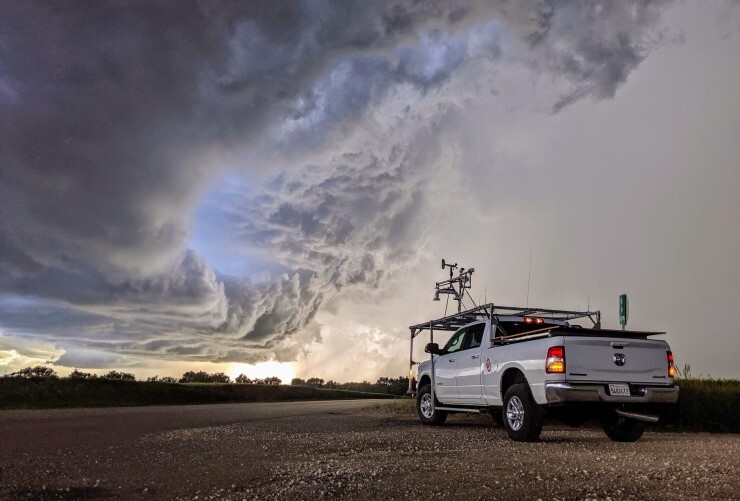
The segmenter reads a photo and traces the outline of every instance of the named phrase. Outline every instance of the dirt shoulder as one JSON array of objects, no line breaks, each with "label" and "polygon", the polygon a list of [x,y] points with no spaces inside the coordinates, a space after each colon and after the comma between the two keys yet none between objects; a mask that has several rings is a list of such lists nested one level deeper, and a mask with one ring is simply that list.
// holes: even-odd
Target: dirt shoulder
[{"label": "dirt shoulder", "polygon": [[115,443],[87,440],[83,422],[75,445],[19,450],[0,456],[0,499],[314,499],[324,497],[355,499],[710,499],[736,499],[740,483],[740,436],[734,435],[647,433],[639,442],[629,444],[610,442],[599,429],[545,428],[540,443],[514,443],[489,419],[453,416],[443,428],[422,427],[406,405],[394,403],[367,409],[335,409],[321,413],[258,418],[235,423],[150,432]]}]

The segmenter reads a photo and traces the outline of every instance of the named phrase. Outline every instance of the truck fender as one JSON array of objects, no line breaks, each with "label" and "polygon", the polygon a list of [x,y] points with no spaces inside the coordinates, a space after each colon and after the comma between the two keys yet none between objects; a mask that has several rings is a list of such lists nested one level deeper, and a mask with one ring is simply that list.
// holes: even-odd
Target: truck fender
[{"label": "truck fender", "polygon": [[499,373],[500,375],[500,382],[499,387],[501,402],[503,399],[507,389],[513,384],[520,382],[527,382],[526,375],[525,377],[526,372],[523,366],[516,362],[508,362],[501,365]]}]

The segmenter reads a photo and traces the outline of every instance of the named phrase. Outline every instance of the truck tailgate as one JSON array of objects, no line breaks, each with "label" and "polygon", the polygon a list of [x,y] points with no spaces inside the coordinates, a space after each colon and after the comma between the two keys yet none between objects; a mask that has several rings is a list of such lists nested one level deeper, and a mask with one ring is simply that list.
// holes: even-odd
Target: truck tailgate
[{"label": "truck tailgate", "polygon": [[566,380],[571,382],[588,381],[660,384],[669,382],[667,374],[667,356],[668,346],[665,341],[644,339],[565,336],[564,341],[566,364]]}]

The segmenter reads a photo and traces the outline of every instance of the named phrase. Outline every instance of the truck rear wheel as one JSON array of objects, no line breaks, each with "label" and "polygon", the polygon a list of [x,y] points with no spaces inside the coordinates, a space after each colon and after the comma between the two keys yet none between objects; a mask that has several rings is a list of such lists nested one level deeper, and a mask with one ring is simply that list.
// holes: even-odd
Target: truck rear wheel
[{"label": "truck rear wheel", "polygon": [[543,412],[534,400],[526,383],[518,383],[510,386],[506,392],[504,399],[504,427],[509,437],[514,441],[527,442],[537,441],[541,433],[543,425]]},{"label": "truck rear wheel", "polygon": [[417,396],[417,412],[422,423],[426,425],[442,425],[446,420],[448,413],[445,411],[438,410],[439,403],[436,399],[432,397],[430,384],[423,384],[419,390]]},{"label": "truck rear wheel", "polygon": [[602,423],[603,428],[606,434],[611,440],[621,442],[635,442],[643,435],[646,426],[645,422],[622,417],[615,413],[604,419]]}]

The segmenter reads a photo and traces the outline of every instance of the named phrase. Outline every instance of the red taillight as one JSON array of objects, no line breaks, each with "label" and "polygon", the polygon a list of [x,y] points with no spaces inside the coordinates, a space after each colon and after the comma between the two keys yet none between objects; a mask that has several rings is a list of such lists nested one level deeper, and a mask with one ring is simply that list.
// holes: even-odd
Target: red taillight
[{"label": "red taillight", "polygon": [[547,354],[546,365],[546,373],[565,373],[565,356],[564,347],[560,346],[549,347]]},{"label": "red taillight", "polygon": [[675,368],[673,355],[671,351],[667,351],[668,374],[668,376],[672,378],[676,376],[677,372],[677,369]]}]

